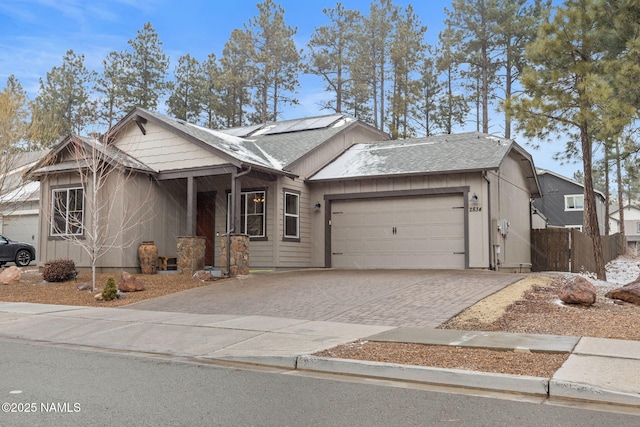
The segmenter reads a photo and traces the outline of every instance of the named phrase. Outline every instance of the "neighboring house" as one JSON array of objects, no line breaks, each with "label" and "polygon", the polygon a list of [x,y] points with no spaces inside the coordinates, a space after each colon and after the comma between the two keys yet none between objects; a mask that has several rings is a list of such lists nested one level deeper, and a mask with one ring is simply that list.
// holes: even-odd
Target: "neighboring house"
[{"label": "neighboring house", "polygon": [[[541,195],[531,156],[514,141],[477,133],[392,141],[381,131],[341,114],[215,131],[136,108],[108,132],[109,144],[120,152],[118,162],[139,176],[120,197],[123,206],[142,201],[153,204],[155,215],[137,226],[138,241],[155,241],[160,255],[174,255],[179,236],[205,236],[206,244],[206,264],[220,268],[221,238],[229,229],[250,235],[250,264],[252,268],[518,268],[530,262],[531,199]],[[51,194],[76,191],[80,188],[71,157],[65,153],[64,143],[54,149],[53,164],[31,171],[41,182],[43,207],[51,204]],[[49,220],[43,220],[40,229],[44,236],[39,247],[43,260],[71,256],[80,268],[88,266],[87,257],[50,231]],[[137,269],[137,247],[131,247],[101,259],[100,268]],[[144,188],[152,186],[150,200],[143,197]],[[91,215],[83,210],[82,215],[88,223]]]},{"label": "neighboring house", "polygon": [[[583,218],[584,216],[584,186],[578,182],[553,172],[546,170],[539,169],[537,173],[541,188],[543,197],[537,199],[532,202],[535,211],[539,211],[547,220],[547,227],[555,227],[576,228],[582,231],[584,226]],[[606,202],[604,194],[599,191],[595,191],[596,211],[601,235],[604,234],[605,226],[605,214]]]},{"label": "neighboring house", "polygon": [[[640,244],[640,208],[629,205],[623,206],[624,214],[624,222],[625,234],[628,245],[637,251]],[[620,214],[619,210],[614,210],[610,215],[610,234],[614,234],[620,232]]]},{"label": "neighboring house", "polygon": [[[0,234],[13,240],[30,244],[37,248],[39,244],[39,208],[40,186],[39,182],[23,181],[23,173],[47,155],[47,150],[42,151],[26,152],[10,155],[11,159],[2,159],[10,164],[10,171],[2,180],[3,189],[0,193]],[[35,262],[39,257],[37,249]]]}]

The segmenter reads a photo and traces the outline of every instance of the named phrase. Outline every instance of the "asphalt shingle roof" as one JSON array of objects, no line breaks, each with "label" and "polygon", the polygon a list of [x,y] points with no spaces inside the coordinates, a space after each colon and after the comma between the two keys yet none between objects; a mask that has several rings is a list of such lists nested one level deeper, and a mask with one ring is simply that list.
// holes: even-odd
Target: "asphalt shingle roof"
[{"label": "asphalt shingle roof", "polygon": [[322,169],[309,180],[313,181],[343,179],[373,176],[408,174],[443,173],[497,169],[513,145],[513,141],[477,132],[391,141],[385,141],[357,144],[351,147],[333,162]]}]

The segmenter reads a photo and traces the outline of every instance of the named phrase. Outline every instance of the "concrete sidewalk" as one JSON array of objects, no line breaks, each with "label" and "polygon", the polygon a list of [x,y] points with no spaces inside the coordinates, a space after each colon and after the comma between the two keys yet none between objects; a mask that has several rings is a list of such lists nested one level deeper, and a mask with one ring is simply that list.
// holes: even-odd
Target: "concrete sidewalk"
[{"label": "concrete sidewalk", "polygon": [[[633,341],[542,335],[477,332],[369,325],[324,321],[316,321],[264,316],[200,314],[138,310],[16,303],[0,303],[0,337],[126,351],[143,352],[213,361],[235,362],[302,370],[343,374],[537,395],[634,406],[640,407],[640,342]],[[535,351],[566,352],[571,354],[568,359],[552,378],[542,378],[349,360],[312,357],[315,352],[353,341],[357,339]]]}]

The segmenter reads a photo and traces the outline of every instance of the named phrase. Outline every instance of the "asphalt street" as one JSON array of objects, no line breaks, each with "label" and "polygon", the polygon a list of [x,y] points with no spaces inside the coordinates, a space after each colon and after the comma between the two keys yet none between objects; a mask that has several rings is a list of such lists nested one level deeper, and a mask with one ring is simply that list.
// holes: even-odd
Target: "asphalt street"
[{"label": "asphalt street", "polygon": [[288,370],[250,370],[194,363],[176,359],[72,348],[10,340],[0,340],[0,393],[3,411],[0,415],[0,425],[15,426],[101,426],[105,425],[138,426],[245,426],[249,425],[272,426],[303,425],[326,426],[537,426],[637,426],[640,422],[640,417],[634,415],[552,405],[547,401],[517,401],[432,391],[423,386],[353,378],[315,377]]}]

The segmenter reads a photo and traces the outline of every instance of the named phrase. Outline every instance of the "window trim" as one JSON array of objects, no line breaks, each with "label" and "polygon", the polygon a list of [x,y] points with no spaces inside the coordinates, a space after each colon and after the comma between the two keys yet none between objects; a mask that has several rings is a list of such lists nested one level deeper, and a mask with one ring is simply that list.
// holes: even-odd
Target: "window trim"
[{"label": "window trim", "polygon": [[[85,203],[85,191],[82,185],[72,184],[73,185],[61,186],[54,186],[50,187],[50,198],[49,231],[49,238],[52,239],[79,238],[84,236],[86,215]],[[69,207],[69,196],[71,191],[78,191],[79,189],[82,193],[82,207],[81,212],[75,210],[71,212],[80,212],[81,217],[80,231],[77,233],[69,233],[69,216],[70,212]],[[62,192],[66,193],[65,232],[56,232],[54,216],[56,211],[55,205],[56,197],[56,193],[62,193]]]},{"label": "window trim", "polygon": [[[249,234],[250,241],[268,241],[267,228],[267,188],[260,188],[258,189],[249,189],[240,192],[241,202],[242,207],[242,199],[244,199],[245,212],[240,212],[241,220],[244,216],[244,224],[241,224],[241,230],[243,225],[246,232],[247,228],[247,220],[248,216],[247,214],[248,204],[246,201],[247,194],[259,193],[263,193],[264,199],[262,217],[262,224],[263,234],[254,236]],[[226,231],[228,232],[230,228],[232,219],[231,218],[231,191],[227,191],[227,218]],[[239,233],[242,231],[237,231],[235,232]]]},{"label": "window trim", "polygon": [[[300,210],[301,192],[288,189],[283,189],[283,241],[292,242],[301,242],[300,233],[300,223],[301,219]],[[297,213],[287,213],[287,196],[295,196],[297,199],[296,208],[297,206]],[[296,218],[296,235],[287,235],[287,218]]]},{"label": "window trim", "polygon": [[[570,195],[565,195],[564,198],[565,203],[564,205],[565,211],[584,211],[584,194],[568,194]],[[575,207],[571,208],[568,204],[569,199],[573,199],[573,203],[574,207],[577,204],[575,198],[576,198],[581,196],[582,200],[582,207],[579,208]]]}]

